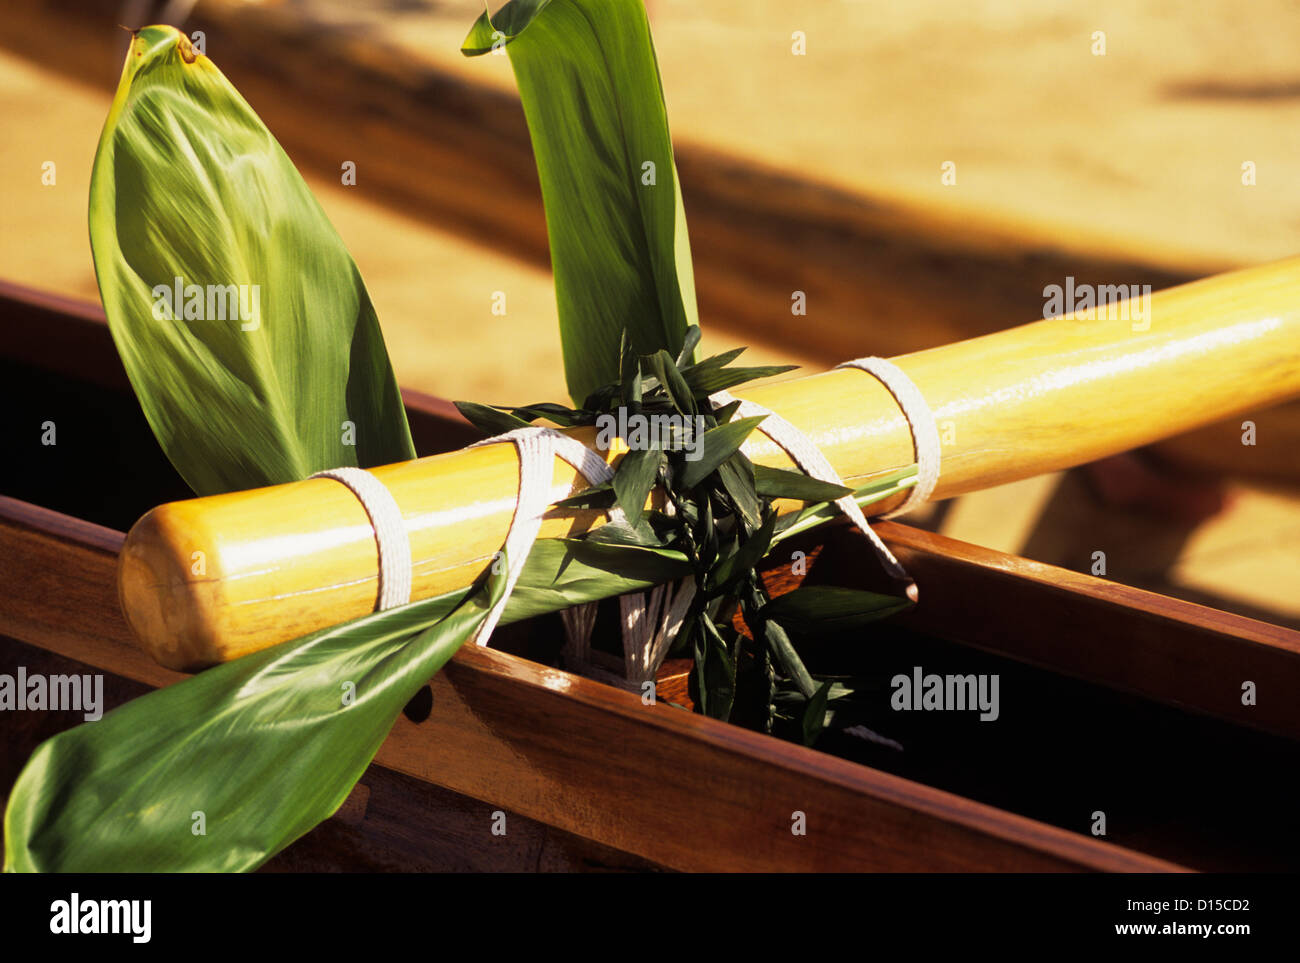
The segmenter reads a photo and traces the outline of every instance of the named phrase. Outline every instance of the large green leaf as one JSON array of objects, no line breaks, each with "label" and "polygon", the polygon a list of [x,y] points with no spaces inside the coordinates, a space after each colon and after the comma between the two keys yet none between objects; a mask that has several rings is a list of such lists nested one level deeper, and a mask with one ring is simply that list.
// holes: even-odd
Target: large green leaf
[{"label": "large green leaf", "polygon": [[370,466],[415,458],[400,397],[371,302],[354,263],[298,172],[259,118],[218,69],[173,27],[145,27],[134,36],[95,159],[90,196],[90,233],[99,287],[115,343],[149,423],[180,474],[200,495],[298,480],[316,471],[346,465]]},{"label": "large green leaf", "polygon": [[503,47],[511,58],[533,144],[546,212],[568,387],[578,404],[597,388],[619,380],[620,338],[626,328],[634,351],[645,356],[662,349],[677,357],[688,325],[697,323],[694,283],[685,221],[657,62],[641,0],[514,0],[491,17],[485,12],[472,28],[461,50],[469,57]]},{"label": "large green leaf", "polygon": [[[92,723],[83,724],[42,743],[28,762],[11,793],[5,816],[6,871],[236,871],[253,869],[334,812],[365,770],[404,704],[441,668],[480,623],[505,582],[499,575],[482,590],[462,590],[369,616],[214,667],[193,678],[133,700]],[[501,620],[504,624],[588,601],[645,588],[690,572],[680,552],[545,539],[535,544]]]},{"label": "large green leaf", "polygon": [[405,702],[442,666],[486,615],[488,599],[476,597],[457,608],[465,592],[380,613],[258,652],[131,701],[94,722],[78,726],[40,744],[13,788],[5,815],[5,871],[112,872],[139,871],[243,871],[253,869],[334,812],[363,773]]}]

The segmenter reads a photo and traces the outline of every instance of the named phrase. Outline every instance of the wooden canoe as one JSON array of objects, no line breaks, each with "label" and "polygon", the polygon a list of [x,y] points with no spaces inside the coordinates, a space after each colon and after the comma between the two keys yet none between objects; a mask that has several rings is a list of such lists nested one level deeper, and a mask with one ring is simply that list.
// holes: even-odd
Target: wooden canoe
[{"label": "wooden canoe", "polygon": [[[898,524],[882,523],[878,530],[926,591],[919,606],[863,637],[851,660],[854,673],[884,679],[921,665],[928,671],[998,673],[1007,694],[998,726],[955,713],[886,713],[871,726],[903,747],[845,737],[822,752],[783,742],[551,668],[561,632],[554,616],[503,629],[491,650],[465,649],[408,707],[354,793],[335,816],[273,860],[268,870],[597,869],[601,870],[1118,871],[1293,869],[1300,863],[1300,835],[1287,805],[1288,774],[1300,757],[1300,633],[973,546]],[[102,672],[107,708],[185,677],[158,666],[133,644],[116,597],[115,568],[126,527],[150,506],[189,494],[155,445],[127,383],[98,308],[6,286],[0,289],[0,388],[18,440],[0,492],[0,672]],[[859,535],[841,525],[806,535],[807,581],[861,585]],[[420,454],[458,448],[475,435],[445,401],[407,392],[408,412]],[[4,712],[4,789],[41,740],[80,721],[77,713]],[[1242,681],[1258,684],[1258,704],[1242,705]],[[787,570],[767,576],[774,592],[796,580]],[[507,836],[487,831],[497,811],[507,814]],[[45,421],[57,423],[57,445],[40,443]],[[681,665],[667,665],[660,684],[680,683]],[[806,836],[791,832],[794,815],[803,814]],[[1093,835],[1098,813],[1105,813],[1106,835]]]}]

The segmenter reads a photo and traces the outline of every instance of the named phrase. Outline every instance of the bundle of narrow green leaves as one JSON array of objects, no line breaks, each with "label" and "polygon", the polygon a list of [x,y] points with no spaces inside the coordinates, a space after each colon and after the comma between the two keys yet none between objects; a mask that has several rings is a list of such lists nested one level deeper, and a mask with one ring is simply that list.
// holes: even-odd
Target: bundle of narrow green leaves
[{"label": "bundle of narrow green leaves", "polygon": [[[738,351],[694,363],[698,332],[687,235],[653,46],[640,0],[517,0],[475,24],[464,47],[468,55],[506,46],[516,73],[538,163],[550,237],[568,385],[581,408],[541,405],[505,411],[467,404],[461,409],[489,433],[541,418],[563,425],[591,423],[618,410],[703,417],[699,459],[659,445],[625,454],[610,486],[586,491],[574,503],[623,507],[625,518],[580,539],[539,540],[530,553],[501,621],[509,622],[682,579],[693,579],[698,592],[676,645],[695,658],[695,685],[702,710],[770,730],[787,720],[801,739],[815,736],[836,693],[830,681],[813,679],[798,657],[789,630],[809,620],[876,618],[905,603],[897,598],[800,590],[769,601],[753,568],[780,541],[834,516],[839,487],[751,464],[739,448],[757,422],[711,406],[708,395],[773,371],[730,366]],[[342,242],[275,139],[216,67],[173,28],[152,27],[136,32],[96,156],[90,203],[91,238],[101,293],[113,336],[142,407],[166,454],[199,495],[291,481],[340,465],[370,466],[414,457],[400,397],[368,294]],[[230,871],[254,869],[335,811],[369,764],[403,706],[475,631],[505,587],[488,572],[464,589],[366,617],[244,657],[142,697],[40,745],[18,778],[5,812],[5,869],[22,871]],[[915,481],[910,467],[856,495],[863,505],[890,496]],[[780,496],[809,502],[803,511],[778,518],[771,501]],[[647,495],[657,482],[666,501],[646,512]],[[212,316],[212,291],[237,309]],[[738,610],[751,636],[734,627]]]},{"label": "bundle of narrow green leaves", "polygon": [[[781,721],[810,743],[822,729],[832,683],[816,681],[802,663],[784,623],[794,621],[801,627],[832,620],[839,632],[909,606],[906,597],[846,589],[802,588],[770,601],[754,567],[788,536],[834,514],[833,501],[853,493],[866,506],[898,493],[916,480],[910,467],[877,480],[859,492],[805,475],[752,463],[740,448],[763,417],[736,418],[739,400],[714,409],[709,396],[746,382],[792,370],[792,366],[732,367],[742,348],[694,363],[689,360],[699,340],[699,327],[691,326],[676,359],[665,350],[638,357],[625,337],[620,350],[620,380],[591,392],[580,409],[542,403],[501,410],[461,401],[460,411],[488,435],[523,427],[540,418],[562,426],[630,424],[672,426],[677,431],[642,431],[635,444],[619,438],[626,450],[611,481],[559,503],[563,506],[623,511],[584,539],[588,543],[679,551],[689,564],[696,592],[673,649],[694,657],[693,690],[701,712],[770,731]],[[794,499],[808,503],[802,512],[778,516],[775,499]],[[663,509],[645,509],[652,488],[664,493]],[[738,610],[749,635],[734,624]]]}]

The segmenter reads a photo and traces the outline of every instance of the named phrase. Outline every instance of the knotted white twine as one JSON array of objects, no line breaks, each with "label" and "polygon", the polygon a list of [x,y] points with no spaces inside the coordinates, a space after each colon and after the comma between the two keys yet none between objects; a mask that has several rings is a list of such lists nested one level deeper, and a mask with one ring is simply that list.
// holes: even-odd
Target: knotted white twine
[{"label": "knotted white twine", "polygon": [[[517,583],[549,507],[554,457],[562,458],[595,486],[613,479],[613,471],[600,456],[571,437],[551,428],[533,426],[514,430],[471,444],[470,448],[506,442],[515,444],[520,462],[517,502],[503,548],[507,559],[507,577],[503,593],[474,634],[476,644],[486,646]],[[697,589],[692,578],[677,585],[660,585],[645,593],[630,593],[620,597],[626,683],[635,686],[654,677],[683,622]],[[341,482],[357,496],[370,519],[378,546],[378,612],[410,602],[412,567],[410,544],[401,511],[388,489],[376,476],[361,468],[343,467],[313,474]],[[884,358],[868,357],[847,362],[837,367],[856,367],[878,378],[896,399],[910,427],[919,479],[901,506],[884,517],[893,517],[926,502],[937,483],[940,467],[940,445],[935,418],[917,387],[903,371]],[[740,417],[765,416],[758,429],[784,450],[807,475],[832,484],[844,484],[815,442],[783,417],[753,402],[740,401],[737,413]],[[566,654],[584,664],[590,658],[590,638],[595,622],[595,603],[587,603],[561,611],[568,638]],[[915,602],[916,590],[905,570],[868,524],[864,513],[850,494],[835,502],[870,542],[888,573],[909,583],[908,594]],[[718,391],[709,397],[720,408],[737,400],[727,391]],[[608,513],[611,520],[623,516],[617,506]]]}]

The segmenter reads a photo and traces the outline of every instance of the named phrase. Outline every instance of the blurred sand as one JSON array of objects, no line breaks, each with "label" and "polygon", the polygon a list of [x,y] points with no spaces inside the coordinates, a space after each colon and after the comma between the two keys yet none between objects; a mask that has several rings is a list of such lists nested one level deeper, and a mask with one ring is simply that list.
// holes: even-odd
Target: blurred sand
[{"label": "blurred sand", "polygon": [[[1300,146],[1300,5],[1284,0],[1038,2],[1031,0],[912,0],[908,2],[749,0],[653,0],[649,7],[674,140],[743,156],[827,184],[908,203],[984,230],[998,229],[1026,243],[1113,255],[1202,274],[1296,254],[1300,204],[1294,173]],[[462,58],[457,49],[483,3],[459,0],[423,4],[388,0],[308,0],[313,19],[368,32],[416,57],[474,81],[514,89],[507,57]],[[940,164],[956,163],[956,186],[941,184]],[[1241,164],[1255,162],[1257,185],[1243,187]],[[791,53],[796,30],[806,35],[805,55]],[[1105,33],[1105,56],[1092,54],[1096,30]]]}]

